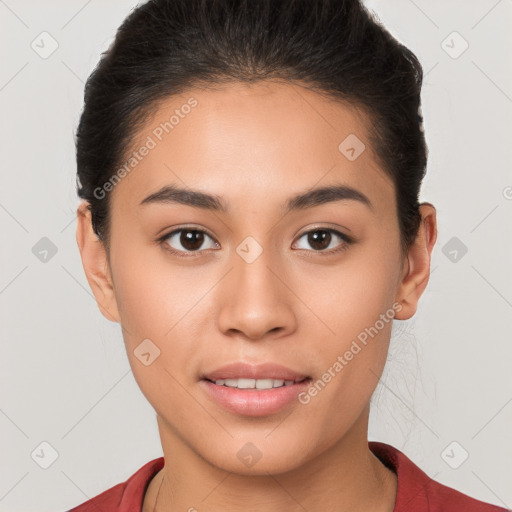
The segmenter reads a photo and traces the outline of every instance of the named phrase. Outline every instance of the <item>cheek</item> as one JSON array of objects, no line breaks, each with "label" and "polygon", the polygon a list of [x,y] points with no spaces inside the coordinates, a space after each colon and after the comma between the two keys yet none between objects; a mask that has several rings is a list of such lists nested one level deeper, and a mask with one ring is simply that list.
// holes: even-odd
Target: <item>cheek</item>
[{"label": "cheek", "polygon": [[[168,380],[163,368],[174,374],[182,372],[186,362],[193,356],[195,347],[194,340],[201,340],[202,318],[207,318],[207,292],[215,283],[216,277],[206,268],[200,271],[196,270],[191,266],[180,266],[169,262],[164,253],[157,248],[138,248],[137,243],[123,240],[112,250],[112,264],[115,286],[115,294],[128,356],[133,362],[134,372],[141,364],[137,360],[138,346],[145,340],[149,340],[157,347],[159,354],[154,367],[163,371],[162,378]],[[153,346],[147,342],[150,353]]]},{"label": "cheek", "polygon": [[174,403],[173,409],[181,410],[188,400],[182,386],[188,387],[191,383],[192,376],[183,374],[189,362],[194,360],[197,349],[194,340],[201,339],[194,320],[199,315],[205,315],[204,305],[200,300],[208,288],[208,283],[201,284],[201,281],[194,281],[195,286],[190,286],[190,275],[178,267],[162,264],[162,259],[148,264],[143,255],[131,250],[123,253],[123,257],[117,259],[115,269],[115,291],[123,332],[123,337],[127,354],[134,377],[141,391],[156,411],[162,414]]},{"label": "cheek", "polygon": [[184,274],[180,268],[169,264],[162,249],[138,237],[119,236],[113,239],[111,256],[115,289],[115,296],[123,327],[129,336],[160,339],[164,336],[176,321],[176,317],[187,302],[187,293],[190,289],[184,281]]},{"label": "cheek", "polygon": [[398,268],[397,257],[375,242],[348,251],[336,264],[328,266],[302,267],[296,269],[296,275],[292,277],[298,287],[299,293],[315,316],[311,321],[319,324],[327,339],[331,336],[341,344],[355,337],[365,328],[374,324],[381,313],[385,313],[392,305],[396,291],[396,279]]},{"label": "cheek", "polygon": [[164,293],[165,288],[157,268],[147,265],[137,265],[130,257],[126,257],[116,268],[115,281],[115,292],[121,323],[127,334],[137,339],[141,337],[146,338],[161,337],[164,327],[170,320],[170,316],[166,312],[173,311],[169,302],[174,295],[170,292]]},{"label": "cheek", "polygon": [[372,248],[369,244],[353,253],[337,266],[325,267],[314,272],[303,272],[300,293],[307,298],[307,304],[317,318],[312,317],[311,325],[315,332],[324,332],[320,339],[322,350],[318,366],[325,372],[320,378],[318,396],[325,405],[334,406],[333,414],[342,416],[349,410],[353,411],[360,410],[370,398],[385,365],[395,311],[393,307],[397,270],[396,255],[375,243]]}]

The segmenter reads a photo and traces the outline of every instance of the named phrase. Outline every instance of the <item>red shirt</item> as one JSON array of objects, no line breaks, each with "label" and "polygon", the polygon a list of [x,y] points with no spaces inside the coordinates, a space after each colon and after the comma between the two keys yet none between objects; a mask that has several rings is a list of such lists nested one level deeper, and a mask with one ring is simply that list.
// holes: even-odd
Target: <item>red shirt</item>
[{"label": "red shirt", "polygon": [[[398,485],[396,502],[394,512],[508,512],[506,509],[477,500],[431,479],[418,467],[400,451],[393,447],[384,443],[376,442],[369,442],[370,449],[382,462],[397,474]],[[160,457],[147,463],[123,483],[118,484],[93,498],[67,512],[142,512],[143,497],[151,479],[164,465],[164,457]]]}]

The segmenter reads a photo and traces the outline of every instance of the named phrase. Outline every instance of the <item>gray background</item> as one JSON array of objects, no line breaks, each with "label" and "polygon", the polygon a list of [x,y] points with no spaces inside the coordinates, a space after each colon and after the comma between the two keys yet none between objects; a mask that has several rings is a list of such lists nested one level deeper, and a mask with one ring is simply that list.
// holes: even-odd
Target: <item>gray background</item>
[{"label": "gray background", "polygon": [[[75,169],[73,135],[82,105],[84,81],[113,38],[116,28],[137,2],[88,0],[56,1],[0,0],[0,167],[1,171],[0,206],[1,239],[0,302],[1,353],[0,364],[0,511],[64,511],[125,480],[147,461],[162,455],[154,412],[140,391],[131,372],[118,325],[101,316],[84,275],[75,238],[76,220]],[[395,321],[389,361],[374,398],[369,438],[389,442],[403,451],[432,478],[482,500],[512,508],[512,408],[511,363],[512,253],[511,230],[512,190],[510,128],[512,117],[512,76],[510,63],[512,0],[449,1],[373,0],[365,2],[399,40],[416,53],[424,68],[423,110],[430,160],[421,198],[437,207],[439,236],[433,255],[431,278],[416,315],[410,321]],[[46,236],[57,250],[40,260]],[[54,39],[59,47],[44,59],[40,53],[51,49]]]}]

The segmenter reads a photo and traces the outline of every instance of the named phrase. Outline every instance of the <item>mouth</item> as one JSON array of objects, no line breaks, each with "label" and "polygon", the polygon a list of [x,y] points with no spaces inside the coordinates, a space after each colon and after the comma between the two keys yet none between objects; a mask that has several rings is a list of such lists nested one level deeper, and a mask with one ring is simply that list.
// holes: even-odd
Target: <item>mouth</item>
[{"label": "mouth", "polygon": [[282,365],[270,362],[251,364],[241,361],[234,361],[212,371],[206,372],[199,376],[201,388],[213,403],[234,414],[254,417],[271,415],[279,412],[295,403],[295,407],[300,403],[298,398],[307,388],[312,380],[311,376],[304,374]]},{"label": "mouth", "polygon": [[203,391],[212,403],[230,413],[238,416],[249,417],[263,417],[277,414],[290,407],[301,406],[300,397],[302,393],[306,392],[312,380],[309,376],[298,380],[268,379],[251,379],[247,378],[231,379],[218,379],[214,380],[207,378],[201,379],[199,383]]}]

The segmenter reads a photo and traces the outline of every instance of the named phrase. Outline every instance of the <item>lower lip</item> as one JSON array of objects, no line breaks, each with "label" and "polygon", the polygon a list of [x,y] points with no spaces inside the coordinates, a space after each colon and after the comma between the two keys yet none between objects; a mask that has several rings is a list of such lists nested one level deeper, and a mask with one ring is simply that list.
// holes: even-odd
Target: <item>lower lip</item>
[{"label": "lower lip", "polygon": [[234,413],[241,415],[257,417],[276,413],[295,400],[298,402],[297,396],[301,392],[306,390],[310,383],[311,379],[307,379],[301,382],[286,386],[264,390],[231,388],[226,386],[216,384],[208,380],[202,379],[200,383],[209,395],[209,396],[226,409]]}]

